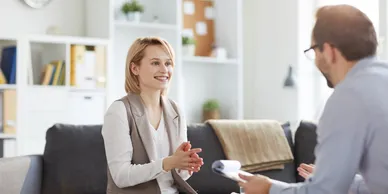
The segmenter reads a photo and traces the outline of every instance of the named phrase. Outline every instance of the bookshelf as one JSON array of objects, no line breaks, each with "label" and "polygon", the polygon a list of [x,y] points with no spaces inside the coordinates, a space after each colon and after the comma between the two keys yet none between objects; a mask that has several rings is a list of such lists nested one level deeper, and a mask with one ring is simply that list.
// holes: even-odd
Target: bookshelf
[{"label": "bookshelf", "polygon": [[[169,90],[169,97],[176,101],[184,111],[188,123],[201,122],[202,104],[208,99],[215,98],[220,101],[222,118],[243,119],[242,72],[243,63],[242,56],[242,0],[213,0],[213,11],[210,16],[214,22],[214,42],[208,44],[214,43],[227,51],[226,59],[200,55],[190,56],[184,55],[184,49],[182,43],[182,35],[187,33],[184,14],[187,8],[185,3],[195,0],[167,0],[163,1],[145,0],[138,0],[146,8],[139,21],[128,21],[120,10],[121,5],[128,0],[88,0],[80,1],[72,0],[70,1],[56,1],[54,5],[41,10],[48,14],[70,13],[70,9],[76,8],[70,19],[63,18],[59,19],[54,17],[52,22],[57,24],[65,29],[62,34],[54,35],[46,34],[42,28],[39,34],[37,28],[45,23],[40,24],[7,29],[8,34],[0,33],[0,49],[12,45],[17,46],[16,69],[16,81],[12,84],[0,84],[0,91],[9,90],[16,91],[16,100],[15,133],[0,133],[0,139],[6,139],[15,143],[7,147],[16,151],[5,151],[14,155],[41,154],[44,150],[46,130],[55,123],[84,124],[102,124],[104,114],[108,106],[115,100],[125,95],[124,84],[125,59],[130,46],[137,37],[144,36],[159,36],[167,40],[172,46],[175,51],[176,57],[173,79]],[[79,70],[71,67],[78,52],[104,53],[89,60],[103,63],[99,65],[83,67]],[[47,69],[48,63],[54,66],[57,61],[63,61],[62,65],[63,69],[55,77],[55,73],[49,74]],[[30,12],[29,17],[42,18],[37,12]],[[74,77],[84,82],[74,82]],[[83,70],[85,74],[73,74]],[[44,75],[48,76],[44,82]],[[24,33],[19,33],[22,29]]]},{"label": "bookshelf", "polygon": [[[16,77],[16,69],[14,69],[16,63],[16,59],[11,55],[14,55],[16,50],[13,49],[13,53],[7,53],[6,49],[14,48],[17,44],[17,39],[9,37],[2,37],[0,40],[0,67],[1,71],[0,80],[0,109],[1,107],[0,116],[0,148],[10,148],[10,150],[15,149],[15,143],[17,136],[15,133],[16,115],[15,109],[16,103],[17,91],[16,93],[17,86]],[[6,154],[10,152],[4,150],[0,150],[0,153]],[[11,152],[10,156],[14,155]],[[4,114],[5,111],[8,114]]]}]

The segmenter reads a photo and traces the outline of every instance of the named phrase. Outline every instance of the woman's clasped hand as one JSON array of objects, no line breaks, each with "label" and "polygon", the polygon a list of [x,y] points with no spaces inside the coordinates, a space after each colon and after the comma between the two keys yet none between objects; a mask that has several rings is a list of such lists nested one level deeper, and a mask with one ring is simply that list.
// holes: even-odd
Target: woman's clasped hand
[{"label": "woman's clasped hand", "polygon": [[198,172],[203,164],[203,159],[199,157],[198,153],[199,153],[203,150],[200,148],[195,148],[191,149],[191,145],[190,142],[183,142],[177,149],[174,154],[168,157],[163,160],[163,168],[165,171],[169,171],[173,169],[178,169],[178,173],[182,170],[188,170],[191,175],[192,173],[193,172]]}]

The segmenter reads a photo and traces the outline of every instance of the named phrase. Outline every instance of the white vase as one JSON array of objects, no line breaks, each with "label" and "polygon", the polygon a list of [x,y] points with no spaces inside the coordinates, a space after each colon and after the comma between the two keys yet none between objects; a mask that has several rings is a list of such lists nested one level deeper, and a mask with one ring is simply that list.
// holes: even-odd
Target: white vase
[{"label": "white vase", "polygon": [[195,54],[195,45],[193,44],[189,45],[183,45],[182,48],[182,55],[185,56],[194,56]]},{"label": "white vase", "polygon": [[127,14],[127,20],[133,22],[140,22],[140,21],[142,14],[141,12],[131,12]]}]

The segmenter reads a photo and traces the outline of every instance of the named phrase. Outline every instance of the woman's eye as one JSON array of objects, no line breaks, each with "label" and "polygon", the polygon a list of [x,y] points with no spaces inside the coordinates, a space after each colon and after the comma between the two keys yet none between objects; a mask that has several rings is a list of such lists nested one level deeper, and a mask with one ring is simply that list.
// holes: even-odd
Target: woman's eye
[{"label": "woman's eye", "polygon": [[164,65],[169,66],[171,65],[171,62],[165,62],[167,63]]},{"label": "woman's eye", "polygon": [[153,62],[152,61],[152,65],[159,65],[159,62],[155,62],[157,61]]}]

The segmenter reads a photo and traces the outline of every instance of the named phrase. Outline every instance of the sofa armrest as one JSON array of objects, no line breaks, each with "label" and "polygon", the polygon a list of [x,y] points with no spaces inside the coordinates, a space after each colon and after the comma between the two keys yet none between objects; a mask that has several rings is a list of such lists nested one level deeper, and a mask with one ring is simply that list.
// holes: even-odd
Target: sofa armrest
[{"label": "sofa armrest", "polygon": [[9,193],[32,194],[40,194],[41,192],[42,166],[43,165],[42,156],[38,155],[32,155],[28,156],[22,156],[7,158],[0,158],[0,193]]}]

